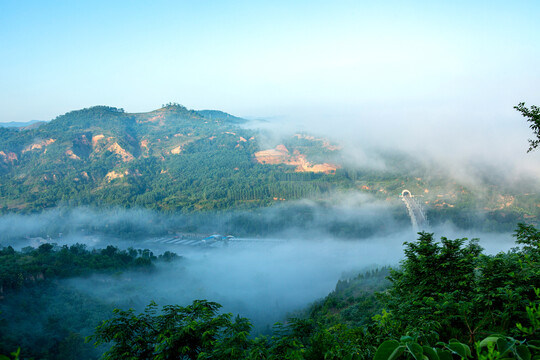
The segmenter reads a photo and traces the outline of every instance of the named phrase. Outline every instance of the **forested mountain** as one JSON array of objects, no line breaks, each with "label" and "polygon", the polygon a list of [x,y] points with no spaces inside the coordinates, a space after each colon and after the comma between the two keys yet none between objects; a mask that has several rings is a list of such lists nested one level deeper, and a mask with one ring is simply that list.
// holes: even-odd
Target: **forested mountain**
[{"label": "forested mountain", "polygon": [[[62,205],[118,205],[128,207],[138,206],[168,211],[190,211],[204,209],[221,209],[244,205],[267,204],[281,198],[300,198],[316,192],[326,191],[334,180],[326,176],[329,164],[322,170],[309,168],[314,166],[296,148],[288,150],[282,145],[281,152],[273,158],[272,164],[259,163],[254,155],[260,150],[255,132],[236,126],[245,120],[217,111],[192,111],[178,105],[169,105],[152,112],[139,114],[129,114],[120,109],[102,106],[67,113],[36,129],[22,131],[0,128],[1,207],[3,211],[30,211]],[[309,141],[309,148],[317,148],[317,141]],[[307,172],[294,172],[301,166],[307,167]],[[302,141],[298,138],[296,142],[301,149]]]},{"label": "forested mountain", "polygon": [[[405,257],[400,267],[382,268],[337,283],[336,290],[283,324],[278,324],[267,335],[251,333],[250,319],[219,312],[220,304],[205,300],[196,300],[189,306],[167,305],[161,309],[152,301],[142,314],[132,309],[111,311],[113,305],[126,309],[134,304],[130,297],[114,304],[99,295],[71,286],[85,277],[95,277],[108,288],[111,280],[129,271],[123,279],[130,287],[131,276],[154,271],[156,263],[183,260],[169,251],[156,258],[149,250],[120,249],[114,246],[89,250],[82,245],[56,246],[48,243],[18,251],[10,247],[0,247],[0,354],[7,354],[20,347],[21,358],[128,358],[287,359],[393,359],[401,357],[436,360],[458,358],[497,359],[501,358],[538,359],[539,340],[539,263],[540,233],[534,226],[520,224],[515,234],[519,248],[487,256],[476,240],[441,238],[439,243],[431,233],[421,232],[418,241],[405,243]],[[202,219],[212,210],[249,209],[229,218],[234,230],[263,235],[294,222],[311,229],[325,217],[327,232],[338,237],[370,235],[374,228],[388,228],[390,216],[360,226],[329,205],[337,194],[366,193],[377,202],[396,203],[405,212],[398,195],[405,189],[412,191],[425,206],[431,221],[450,219],[461,226],[480,225],[493,229],[512,227],[520,220],[535,221],[538,215],[538,196],[525,185],[519,190],[495,179],[485,179],[481,193],[418,163],[404,154],[383,154],[388,167],[377,171],[351,167],[343,158],[338,145],[309,134],[294,134],[266,147],[263,133],[243,127],[245,120],[217,111],[194,111],[173,103],[150,113],[128,114],[121,109],[100,106],[68,113],[36,128],[12,130],[0,127],[0,204],[3,212],[31,212],[53,207],[86,205],[152,208],[164,212],[203,212]],[[95,231],[131,237],[144,230],[124,221],[91,226]],[[301,198],[316,200],[273,209],[273,216],[263,216],[266,209],[254,208]],[[64,233],[62,225],[47,221],[46,233]],[[318,214],[310,204],[329,209]],[[69,211],[58,217],[70,219]],[[169,229],[167,219],[161,231]],[[93,350],[89,341],[99,346]],[[187,270],[181,266],[178,275]]]},{"label": "forested mountain", "polygon": [[478,225],[478,212],[488,227],[508,223],[512,229],[519,220],[535,221],[539,213],[540,196],[526,186],[509,188],[495,178],[487,176],[481,191],[462,184],[404,154],[394,153],[380,153],[387,165],[383,170],[366,169],[352,165],[343,155],[339,144],[334,144],[323,138],[303,133],[292,134],[274,142],[266,140],[265,133],[243,126],[248,121],[217,110],[194,111],[177,104],[169,104],[149,113],[127,113],[122,109],[100,106],[69,112],[36,128],[17,129],[0,128],[0,212],[34,212],[58,206],[110,206],[151,208],[162,212],[190,213],[195,211],[251,209],[295,199],[326,199],[336,191],[362,192],[400,207],[399,195],[404,188],[421,195],[431,222],[452,220],[464,226]]}]

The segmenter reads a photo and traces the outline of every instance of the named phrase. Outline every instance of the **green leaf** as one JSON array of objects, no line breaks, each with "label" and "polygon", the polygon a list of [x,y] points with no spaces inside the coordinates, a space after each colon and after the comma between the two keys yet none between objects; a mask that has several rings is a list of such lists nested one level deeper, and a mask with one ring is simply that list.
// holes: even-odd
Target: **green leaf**
[{"label": "green leaf", "polygon": [[405,350],[405,346],[400,346],[396,349],[395,349],[393,353],[392,353],[388,359],[389,360],[394,360],[398,358],[398,357],[402,355]]},{"label": "green leaf", "polygon": [[410,342],[406,344],[406,346],[409,351],[413,356],[416,360],[422,360],[424,359],[422,347],[419,344]]},{"label": "green leaf", "polygon": [[423,352],[426,357],[430,360],[440,360],[439,357],[434,349],[428,346],[423,346]]},{"label": "green leaf", "polygon": [[482,340],[479,345],[480,347],[484,347],[488,345],[490,343],[496,343],[499,338],[500,340],[501,336],[497,335],[491,335]]},{"label": "green leaf", "polygon": [[399,342],[395,340],[387,340],[380,345],[377,350],[374,357],[374,360],[388,360],[391,355],[399,346]]},{"label": "green leaf", "polygon": [[398,341],[394,340],[387,340],[380,345],[375,354],[374,360],[391,360],[395,359],[401,355],[405,349],[405,347],[400,345]]},{"label": "green leaf", "polygon": [[442,349],[436,349],[437,354],[440,360],[453,360],[452,356],[450,352]]},{"label": "green leaf", "polygon": [[414,341],[414,338],[410,336],[403,336],[400,338],[400,342],[403,343]]},{"label": "green leaf", "polygon": [[540,341],[536,340],[531,340],[527,342],[528,347],[536,350],[540,350]]},{"label": "green leaf", "polygon": [[497,350],[500,352],[501,356],[505,356],[511,349],[514,346],[515,342],[516,341],[510,341],[506,339],[501,338],[497,340]]},{"label": "green leaf", "polygon": [[514,352],[517,358],[521,360],[529,360],[531,359],[531,355],[530,351],[527,346],[523,345],[520,345],[516,347]]},{"label": "green leaf", "polygon": [[463,358],[465,358],[469,357],[471,353],[470,350],[467,345],[458,342],[454,342],[447,345],[446,346],[449,350]]}]

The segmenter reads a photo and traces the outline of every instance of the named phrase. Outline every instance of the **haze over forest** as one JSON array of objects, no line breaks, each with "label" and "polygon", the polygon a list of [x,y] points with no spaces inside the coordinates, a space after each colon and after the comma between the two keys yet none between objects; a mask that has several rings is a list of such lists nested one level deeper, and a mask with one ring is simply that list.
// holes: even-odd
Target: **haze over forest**
[{"label": "haze over forest", "polygon": [[104,2],[0,2],[0,357],[11,359],[386,359],[409,358],[434,360],[511,358],[525,360],[539,357],[540,255],[540,157],[533,147],[540,125],[540,50],[538,46],[540,5],[533,1],[436,3],[420,0],[411,2],[317,1],[282,2],[206,1]]}]

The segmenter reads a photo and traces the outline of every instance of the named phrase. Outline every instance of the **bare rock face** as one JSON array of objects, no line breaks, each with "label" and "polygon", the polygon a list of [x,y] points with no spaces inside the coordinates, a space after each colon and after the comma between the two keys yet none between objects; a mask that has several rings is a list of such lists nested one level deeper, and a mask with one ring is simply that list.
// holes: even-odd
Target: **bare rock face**
[{"label": "bare rock face", "polygon": [[308,172],[332,174],[339,168],[339,165],[327,163],[317,164],[313,164],[307,160],[305,155],[302,154],[297,150],[291,155],[285,145],[281,144],[274,149],[270,149],[257,152],[254,155],[257,162],[261,164],[284,164],[294,166],[296,166],[295,171],[298,172]]}]

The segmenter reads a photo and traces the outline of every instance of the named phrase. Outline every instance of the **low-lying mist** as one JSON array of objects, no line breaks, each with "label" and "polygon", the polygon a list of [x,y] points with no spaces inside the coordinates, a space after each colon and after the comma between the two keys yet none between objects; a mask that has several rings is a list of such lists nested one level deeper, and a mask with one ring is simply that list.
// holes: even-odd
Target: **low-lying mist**
[{"label": "low-lying mist", "polygon": [[[334,108],[330,111],[314,107],[294,115],[272,117],[265,121],[253,121],[245,126],[261,130],[260,144],[262,148],[272,148],[299,132],[305,132],[318,138],[325,138],[340,147],[340,164],[347,168],[369,171],[386,171],[412,175],[416,173],[439,174],[450,182],[455,181],[479,190],[494,183],[506,188],[518,189],[525,184],[528,188],[540,191],[537,179],[540,178],[540,157],[536,154],[527,154],[527,140],[532,135],[525,119],[512,108],[518,101],[513,103],[508,99],[496,106],[482,107],[475,101],[468,99],[449,108],[423,104],[364,104],[353,110],[349,108]],[[406,161],[398,163],[391,161],[396,156]]]},{"label": "low-lying mist", "polygon": [[315,238],[327,236],[355,239],[367,238],[376,234],[387,234],[398,231],[409,223],[405,209],[397,197],[393,202],[380,201],[368,195],[355,193],[329,195],[326,201],[304,200],[279,204],[272,207],[243,211],[195,213],[190,215],[166,214],[144,209],[128,209],[62,208],[31,215],[10,214],[0,217],[0,240],[2,244],[21,248],[25,246],[35,246],[37,242],[78,242],[81,236],[86,244],[110,237],[112,242],[119,239],[135,241],[146,238],[178,234],[189,234],[193,236],[204,237],[215,233],[240,237],[270,237]]},{"label": "low-lying mist", "polygon": [[[116,307],[125,308],[132,307],[140,311],[152,300],[161,305],[172,304],[186,305],[199,298],[221,303],[225,312],[236,313],[252,319],[257,331],[266,332],[273,323],[286,320],[287,315],[300,310],[331,292],[339,279],[386,265],[397,266],[403,255],[403,243],[417,238],[401,202],[392,205],[365,195],[344,196],[332,204],[303,201],[288,205],[285,209],[280,207],[264,209],[254,213],[200,215],[196,220],[185,217],[170,216],[144,210],[113,210],[99,211],[88,209],[57,210],[35,215],[11,215],[0,218],[0,230],[4,238],[2,245],[12,244],[16,247],[37,246],[46,241],[60,245],[82,243],[91,248],[104,248],[111,244],[121,248],[150,248],[156,255],[171,250],[182,257],[171,263],[159,263],[155,271],[149,273],[133,272],[62,280],[63,285]],[[449,223],[426,230],[447,238],[480,237],[480,244],[490,254],[513,247],[513,239],[509,233],[482,233],[479,229],[465,231]],[[225,225],[240,241],[217,247],[189,246],[155,239],[182,239],[182,228],[196,229],[190,236],[197,238],[223,230]],[[265,227],[285,223],[273,232],[261,226],[264,236],[255,236],[257,229],[242,229],[243,224],[250,225],[258,217],[266,218]],[[332,235],[332,224],[341,228],[351,226],[350,233],[365,229],[359,236]],[[402,209],[405,218],[397,219],[391,213]],[[49,232],[50,237],[31,237]]]},{"label": "low-lying mist", "polygon": [[[43,243],[54,243],[60,246],[81,243],[91,248],[103,248],[112,245],[122,248],[150,249],[157,255],[169,250],[182,257],[172,263],[157,263],[155,271],[147,273],[135,271],[62,280],[61,284],[66,291],[81,293],[106,307],[133,308],[140,311],[153,300],[160,305],[175,304],[186,305],[199,298],[222,303],[224,312],[231,312],[251,319],[257,332],[268,332],[273,323],[286,320],[288,315],[304,309],[311,303],[326,296],[335,288],[337,281],[377,267],[398,265],[403,256],[403,243],[417,238],[404,204],[397,195],[400,189],[386,195],[367,194],[354,191],[330,193],[323,199],[308,199],[278,204],[272,207],[241,211],[202,213],[187,215],[162,213],[140,209],[59,208],[32,215],[3,215],[0,219],[0,245],[21,249],[27,246],[36,247]],[[480,238],[480,244],[489,253],[507,250],[515,245],[509,230],[485,233],[483,226],[469,226],[469,229],[444,217],[425,230],[435,233],[436,238]],[[217,246],[203,246],[201,240],[212,234],[230,235],[239,240],[212,244]],[[469,223],[490,224],[472,209],[463,216]],[[47,306],[55,301],[49,295]]]},{"label": "low-lying mist", "polygon": [[[31,215],[9,214],[0,217],[0,245],[10,245],[17,249],[27,246],[37,246],[44,242],[66,244],[81,242],[92,246],[102,244],[122,242],[138,248],[141,240],[160,237],[187,237],[200,239],[213,234],[230,235],[242,238],[276,238],[317,240],[330,238],[351,241],[358,241],[379,237],[389,237],[411,227],[411,223],[405,206],[396,194],[401,193],[398,189],[378,197],[373,195],[351,191],[328,193],[324,200],[308,199],[285,202],[269,207],[250,210],[195,213],[187,215],[179,214],[166,214],[146,209],[94,208],[58,208]],[[446,225],[471,231],[485,231],[510,232],[516,227],[508,215],[504,222],[488,219],[485,211],[480,211],[472,206],[464,209],[447,208],[442,210],[426,207],[429,222],[434,226]],[[431,197],[437,199],[434,193]]]},{"label": "low-lying mist", "polygon": [[164,245],[154,246],[154,252],[169,250],[182,255],[182,259],[172,264],[162,264],[155,273],[147,274],[126,273],[120,276],[98,276],[88,279],[73,279],[68,282],[78,289],[118,304],[126,304],[140,308],[153,300],[160,304],[187,304],[196,299],[207,299],[224,304],[224,311],[236,313],[249,317],[259,327],[285,320],[286,314],[301,309],[311,302],[328,294],[345,272],[356,272],[384,265],[395,264],[401,256],[401,242],[412,239],[412,234],[403,233],[394,237],[358,242],[348,242],[330,239],[297,240],[290,238],[281,243],[232,244],[222,248],[197,249],[184,246]]},{"label": "low-lying mist", "polygon": [[[68,284],[79,290],[122,307],[133,307],[140,310],[152,300],[160,304],[187,304],[196,299],[205,299],[222,303],[224,312],[230,312],[250,318],[258,331],[266,331],[274,322],[286,320],[288,314],[301,310],[314,301],[325,296],[333,290],[338,280],[361,272],[388,265],[396,267],[403,256],[403,242],[415,240],[416,234],[409,228],[389,236],[373,237],[358,241],[346,241],[329,238],[307,239],[283,238],[284,242],[274,243],[231,244],[227,247],[213,248],[195,248],[148,242],[140,243],[148,246],[156,253],[172,250],[183,257],[179,261],[160,265],[156,272],[147,274],[129,273],[112,276],[96,276],[89,278],[67,280]],[[514,247],[511,234],[488,234],[474,233],[469,238],[480,237],[480,244],[491,254]],[[464,235],[454,228],[446,227],[435,231],[436,235],[458,238]]]}]

